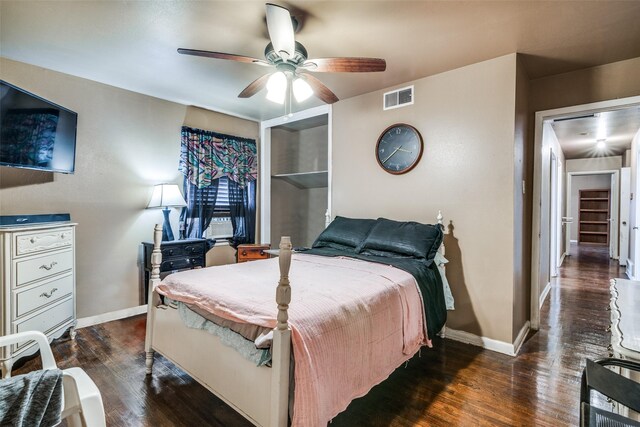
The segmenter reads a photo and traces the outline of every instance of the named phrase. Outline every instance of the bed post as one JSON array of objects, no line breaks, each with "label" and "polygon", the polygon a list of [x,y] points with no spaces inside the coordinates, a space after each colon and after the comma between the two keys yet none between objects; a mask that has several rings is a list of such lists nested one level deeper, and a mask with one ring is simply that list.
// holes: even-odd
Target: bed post
[{"label": "bed post", "polygon": [[273,332],[272,357],[271,409],[270,427],[286,427],[288,423],[290,353],[291,331],[288,324],[288,309],[291,298],[291,290],[288,277],[291,260],[291,251],[292,247],[290,237],[284,236],[280,240],[279,251],[280,278],[276,292],[276,301],[278,306],[277,325]]},{"label": "bed post", "polygon": [[158,294],[154,292],[155,287],[160,281],[160,265],[162,261],[161,245],[162,237],[162,226],[156,223],[154,230],[154,248],[151,257],[151,263],[152,269],[148,289],[148,299],[145,344],[146,362],[146,375],[151,374],[154,361],[154,353],[152,347],[152,341],[155,312],[156,307],[159,302],[159,298]]}]

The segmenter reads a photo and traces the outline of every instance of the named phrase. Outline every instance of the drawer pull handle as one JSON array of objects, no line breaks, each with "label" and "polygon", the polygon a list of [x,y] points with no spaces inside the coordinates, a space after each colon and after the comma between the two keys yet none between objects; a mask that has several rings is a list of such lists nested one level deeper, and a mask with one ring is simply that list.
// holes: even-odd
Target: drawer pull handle
[{"label": "drawer pull handle", "polygon": [[33,237],[31,238],[30,239],[30,243],[32,243],[32,244],[36,242],[37,239]]},{"label": "drawer pull handle", "polygon": [[47,293],[45,292],[40,295],[40,297],[50,298],[53,294],[55,292],[59,289],[56,288],[54,288],[49,292]]},{"label": "drawer pull handle", "polygon": [[48,271],[52,269],[56,264],[57,266],[57,262],[54,261],[50,263],[49,266],[45,265],[41,265],[39,268],[39,269],[43,269]]},{"label": "drawer pull handle", "polygon": [[246,250],[243,250],[241,254],[242,256],[246,256],[247,254]]}]

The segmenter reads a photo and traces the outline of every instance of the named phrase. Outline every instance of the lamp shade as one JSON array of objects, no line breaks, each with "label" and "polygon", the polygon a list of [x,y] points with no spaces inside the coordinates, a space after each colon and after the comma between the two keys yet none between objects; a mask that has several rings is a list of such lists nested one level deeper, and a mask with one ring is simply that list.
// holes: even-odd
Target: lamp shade
[{"label": "lamp shade", "polygon": [[147,208],[183,207],[186,206],[186,202],[179,189],[178,185],[174,184],[159,184],[154,186],[153,194]]}]

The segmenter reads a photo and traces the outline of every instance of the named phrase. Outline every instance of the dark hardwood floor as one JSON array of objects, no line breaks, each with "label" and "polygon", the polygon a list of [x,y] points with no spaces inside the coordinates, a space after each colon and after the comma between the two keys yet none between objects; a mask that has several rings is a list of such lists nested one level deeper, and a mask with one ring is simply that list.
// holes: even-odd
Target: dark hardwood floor
[{"label": "dark hardwood floor", "polygon": [[[560,277],[555,280],[541,314],[541,329],[529,336],[516,358],[449,340],[434,339],[434,349],[426,349],[364,397],[356,400],[332,421],[331,427],[354,426],[550,426],[577,425],[580,375],[586,359],[605,356],[610,334],[604,331],[609,322],[607,310],[609,279],[623,275],[617,263],[609,260],[605,248],[593,246],[575,247],[562,268]],[[143,348],[145,316],[139,316],[79,330],[75,341],[64,340],[54,343],[53,348],[59,367],[81,366],[92,377],[102,392],[109,426],[251,426],[248,422],[169,362],[157,355],[153,377],[145,377]],[[35,357],[13,373],[18,373],[37,368],[40,360]]]}]

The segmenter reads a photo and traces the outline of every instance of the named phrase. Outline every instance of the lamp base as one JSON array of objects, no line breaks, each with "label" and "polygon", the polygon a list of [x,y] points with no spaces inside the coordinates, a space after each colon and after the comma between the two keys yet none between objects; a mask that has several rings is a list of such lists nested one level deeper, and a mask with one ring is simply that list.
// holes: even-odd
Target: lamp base
[{"label": "lamp base", "polygon": [[163,229],[162,236],[162,241],[172,241],[174,240],[174,236],[171,227],[169,217],[170,213],[170,209],[168,208],[163,208],[162,210],[164,217]]}]

